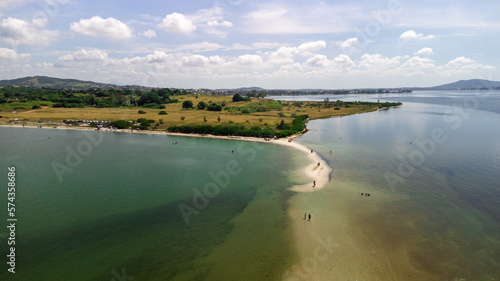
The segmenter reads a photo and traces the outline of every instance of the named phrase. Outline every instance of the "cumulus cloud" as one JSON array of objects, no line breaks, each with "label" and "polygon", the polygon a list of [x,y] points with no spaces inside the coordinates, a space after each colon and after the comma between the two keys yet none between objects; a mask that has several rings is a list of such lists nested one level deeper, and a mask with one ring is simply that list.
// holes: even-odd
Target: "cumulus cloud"
[{"label": "cumulus cloud", "polygon": [[206,57],[201,55],[191,55],[189,56],[183,56],[182,59],[182,65],[185,66],[199,67],[207,65],[210,61],[209,58]]},{"label": "cumulus cloud", "polygon": [[124,39],[131,38],[133,35],[132,29],[122,22],[116,19],[111,17],[104,19],[98,16],[95,16],[89,19],[82,19],[78,22],[71,23],[70,28],[72,31],[83,34],[88,36],[103,37],[111,38],[116,39]]},{"label": "cumulus cloud", "polygon": [[187,18],[182,14],[178,13],[173,13],[168,15],[163,19],[163,20],[159,27],[166,31],[171,32],[184,34],[188,34],[196,30],[196,26],[194,25],[192,21]]},{"label": "cumulus cloud", "polygon": [[157,36],[157,35],[153,30],[149,29],[150,30],[147,30],[141,33],[141,35],[142,35],[148,38],[153,38]]},{"label": "cumulus cloud", "polygon": [[281,47],[277,50],[269,53],[269,58],[272,62],[277,63],[288,63],[293,62],[293,57],[297,55],[308,56],[312,55],[312,51],[315,51],[326,47],[326,42],[321,40],[319,41],[307,42],[302,44],[297,47]]},{"label": "cumulus cloud", "polygon": [[14,61],[22,61],[27,60],[31,57],[30,56],[29,54],[18,54],[16,51],[16,50],[5,48],[0,48],[0,58],[1,60]]},{"label": "cumulus cloud", "polygon": [[318,50],[326,47],[326,42],[321,40],[320,41],[310,42],[304,43],[300,45],[299,45],[297,49],[301,52],[310,52]]},{"label": "cumulus cloud", "polygon": [[8,17],[4,19],[0,22],[0,37],[2,41],[9,45],[13,46],[22,45],[48,45],[54,41],[59,37],[59,32],[40,28],[32,23],[30,23],[20,19]]},{"label": "cumulus cloud", "polygon": [[324,67],[328,65],[329,63],[328,58],[324,55],[317,54],[312,57],[308,59],[305,63],[306,65],[316,67]]},{"label": "cumulus cloud", "polygon": [[355,45],[358,41],[359,40],[355,37],[351,38],[350,38],[338,44],[342,48],[349,48]]},{"label": "cumulus cloud", "polygon": [[424,40],[434,38],[434,35],[427,35],[425,36],[421,33],[417,33],[413,30],[409,30],[401,34],[399,38],[406,41],[413,40]]},{"label": "cumulus cloud", "polygon": [[427,58],[422,58],[418,56],[415,56],[410,58],[395,70],[399,73],[404,76],[423,76],[434,72],[436,67],[435,61],[431,59]]},{"label": "cumulus cloud", "polygon": [[246,55],[242,55],[237,58],[237,63],[243,65],[258,65],[263,63],[263,60],[261,56],[257,55],[245,54]]},{"label": "cumulus cloud", "polygon": [[431,48],[425,47],[421,49],[414,53],[414,55],[430,55],[434,54],[433,49]]},{"label": "cumulus cloud", "polygon": [[88,63],[93,64],[100,63],[100,64],[109,62],[109,58],[107,53],[103,51],[99,50],[91,50],[81,49],[81,50],[64,55],[61,56],[56,59],[55,66],[60,67],[75,67],[80,64],[84,63]]}]

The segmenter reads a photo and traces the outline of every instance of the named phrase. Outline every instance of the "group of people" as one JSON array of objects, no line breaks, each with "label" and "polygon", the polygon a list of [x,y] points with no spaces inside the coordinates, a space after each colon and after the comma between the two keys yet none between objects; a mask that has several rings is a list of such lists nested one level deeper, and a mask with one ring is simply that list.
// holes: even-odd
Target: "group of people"
[{"label": "group of people", "polygon": [[370,194],[368,193],[361,193],[362,197],[363,195],[366,196],[370,196]]},{"label": "group of people", "polygon": [[304,215],[304,219],[305,221],[308,217],[309,222],[311,219],[311,214],[306,215],[308,214],[306,212]]}]

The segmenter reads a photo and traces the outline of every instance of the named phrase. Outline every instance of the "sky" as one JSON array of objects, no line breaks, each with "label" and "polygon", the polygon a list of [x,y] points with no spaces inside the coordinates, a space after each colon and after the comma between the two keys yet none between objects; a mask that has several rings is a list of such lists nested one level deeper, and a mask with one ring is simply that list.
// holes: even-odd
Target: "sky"
[{"label": "sky", "polygon": [[440,0],[369,0],[347,1],[285,0],[248,0],[171,1],[149,0],[134,1],[124,0],[0,0],[0,80],[39,75],[125,85],[198,89],[234,88],[255,86],[271,89],[333,89],[415,87],[435,86],[464,79],[477,79],[500,80],[500,16],[500,1]]}]

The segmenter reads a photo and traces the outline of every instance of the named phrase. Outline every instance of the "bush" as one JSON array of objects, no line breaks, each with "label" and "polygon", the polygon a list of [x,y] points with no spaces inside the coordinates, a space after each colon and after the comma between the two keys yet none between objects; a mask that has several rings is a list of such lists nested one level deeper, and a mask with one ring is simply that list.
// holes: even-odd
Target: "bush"
[{"label": "bush", "polygon": [[205,102],[201,101],[197,104],[197,109],[200,110],[204,110],[207,106],[207,104]]},{"label": "bush", "polygon": [[251,112],[247,109],[245,108],[241,110],[241,113],[244,114],[248,114]]},{"label": "bush", "polygon": [[208,111],[220,111],[222,110],[222,106],[214,103],[210,104],[207,108]]},{"label": "bush", "polygon": [[158,113],[160,115],[167,115],[167,112],[163,110]]},{"label": "bush", "polygon": [[244,101],[247,100],[239,94],[234,94],[233,98],[232,99],[233,102],[237,102]]},{"label": "bush", "polygon": [[111,127],[115,127],[119,129],[125,129],[130,127],[131,125],[132,124],[128,121],[124,120],[119,120],[111,122],[105,124],[106,127],[113,126]]},{"label": "bush", "polygon": [[193,105],[192,101],[188,100],[187,100],[183,102],[182,107],[183,108],[188,108],[188,109],[193,107]]},{"label": "bush", "polygon": [[146,112],[142,110],[140,110],[139,109],[138,114],[146,114]]},{"label": "bush", "polygon": [[40,105],[36,104],[32,106],[32,109],[39,109],[42,107]]}]

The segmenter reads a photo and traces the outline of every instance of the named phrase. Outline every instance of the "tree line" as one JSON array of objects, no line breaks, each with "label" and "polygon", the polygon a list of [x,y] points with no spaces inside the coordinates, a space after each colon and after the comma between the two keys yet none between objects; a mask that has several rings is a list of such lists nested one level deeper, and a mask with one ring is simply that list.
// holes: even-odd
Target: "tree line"
[{"label": "tree line", "polygon": [[277,127],[278,131],[268,127],[261,129],[258,125],[247,129],[243,126],[224,126],[218,125],[214,126],[208,125],[184,126],[172,126],[167,129],[167,131],[172,132],[190,134],[198,134],[207,135],[205,134],[224,136],[241,136],[254,137],[269,138],[276,137],[281,138],[290,136],[301,132],[305,130],[304,122],[309,117],[306,115],[301,115],[294,118],[291,125],[289,124],[285,124],[283,120]]},{"label": "tree line", "polygon": [[148,92],[139,90],[102,89],[91,89],[81,90],[59,89],[33,88],[26,87],[5,87],[0,89],[0,103],[16,102],[48,101],[53,103],[52,107],[76,108],[89,106],[99,108],[120,107],[124,106],[131,107],[164,108],[164,104],[178,102],[175,96],[186,95],[191,93],[186,90],[165,88],[159,89],[153,89]]}]

